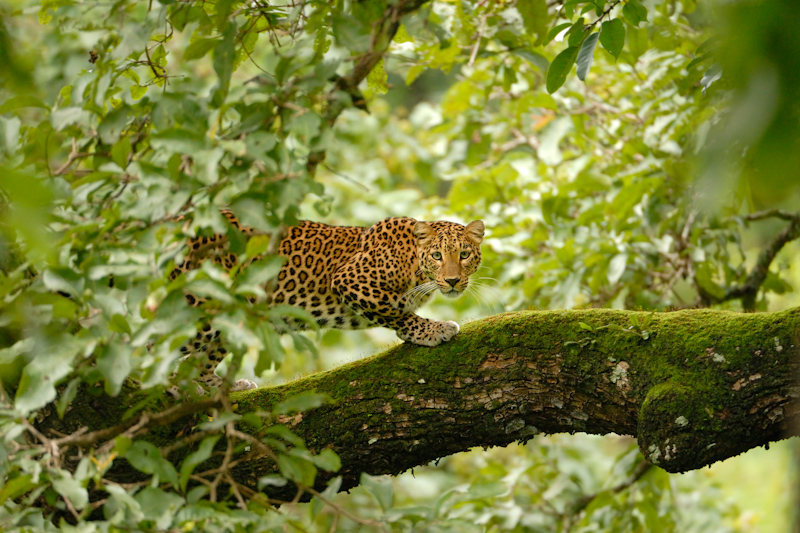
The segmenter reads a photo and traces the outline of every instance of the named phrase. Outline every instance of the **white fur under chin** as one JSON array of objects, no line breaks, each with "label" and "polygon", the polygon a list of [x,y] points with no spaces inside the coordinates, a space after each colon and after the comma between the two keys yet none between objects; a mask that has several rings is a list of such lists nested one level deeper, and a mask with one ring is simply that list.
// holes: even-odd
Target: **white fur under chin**
[{"label": "white fur under chin", "polygon": [[451,291],[449,292],[442,292],[446,297],[454,299],[460,297],[463,293],[463,291],[459,292],[460,291]]}]

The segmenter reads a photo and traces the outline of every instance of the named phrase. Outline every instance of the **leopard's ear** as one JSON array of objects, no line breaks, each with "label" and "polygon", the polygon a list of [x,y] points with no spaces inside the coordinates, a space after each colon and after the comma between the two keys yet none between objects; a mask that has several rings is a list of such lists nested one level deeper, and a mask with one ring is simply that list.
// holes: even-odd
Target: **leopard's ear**
[{"label": "leopard's ear", "polygon": [[417,239],[420,244],[424,244],[435,235],[435,231],[429,224],[425,222],[417,221],[412,232]]},{"label": "leopard's ear", "polygon": [[464,233],[466,238],[474,244],[476,245],[480,245],[484,239],[484,235],[485,227],[483,221],[477,220],[468,224],[465,229]]}]

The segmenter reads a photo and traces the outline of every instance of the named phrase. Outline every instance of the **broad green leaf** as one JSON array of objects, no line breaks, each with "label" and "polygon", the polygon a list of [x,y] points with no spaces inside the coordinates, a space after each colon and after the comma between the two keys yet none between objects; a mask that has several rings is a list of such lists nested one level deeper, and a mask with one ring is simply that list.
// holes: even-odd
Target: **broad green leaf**
[{"label": "broad green leaf", "polygon": [[594,51],[600,34],[596,32],[588,36],[583,42],[577,58],[577,76],[581,81],[585,81],[592,64]]},{"label": "broad green leaf", "polygon": [[81,380],[79,377],[71,379],[70,381],[65,389],[60,394],[56,403],[57,411],[59,418],[63,418],[66,411],[73,399],[76,397]]},{"label": "broad green leaf", "polygon": [[388,77],[385,69],[383,57],[382,57],[369,73],[367,76],[367,84],[376,94],[385,94],[388,90],[387,81]]},{"label": "broad green leaf", "polygon": [[632,25],[636,27],[641,22],[647,20],[647,8],[636,0],[628,0],[623,8],[622,12],[625,19]]},{"label": "broad green leaf", "polygon": [[130,154],[132,150],[131,141],[129,136],[125,136],[112,146],[112,160],[123,169],[127,168]]},{"label": "broad green leaf", "polygon": [[312,392],[304,392],[300,394],[294,395],[277,405],[274,409],[274,414],[287,414],[293,412],[301,412],[318,407],[331,399],[327,394]]},{"label": "broad green leaf", "polygon": [[172,152],[190,154],[196,153],[206,147],[206,139],[202,134],[196,131],[178,127],[166,129],[151,135],[151,142],[154,148],[162,148]]},{"label": "broad green leaf", "polygon": [[133,100],[140,100],[147,93],[148,87],[135,84],[130,86],[129,90]]},{"label": "broad green leaf", "polygon": [[72,364],[81,347],[81,343],[73,337],[64,335],[52,338],[49,344],[36,347],[38,354],[24,367],[15,398],[15,408],[22,413],[28,413],[49,403],[56,398],[56,392],[55,385],[72,371]]},{"label": "broad green leaf", "polygon": [[405,81],[406,85],[411,85],[425,70],[425,65],[412,65],[407,72]]},{"label": "broad green leaf", "polygon": [[507,493],[509,489],[505,483],[501,482],[479,482],[471,485],[466,495],[471,499],[492,499]]},{"label": "broad green leaf", "polygon": [[546,90],[551,94],[560,88],[564,83],[569,73],[577,58],[580,48],[576,46],[571,46],[559,53],[551,63],[547,73],[546,82]]},{"label": "broad green leaf", "polygon": [[51,481],[53,488],[63,497],[69,500],[77,510],[82,510],[88,503],[88,491],[83,487],[81,483],[72,477],[68,472],[63,471],[58,473]]},{"label": "broad green leaf", "polygon": [[581,17],[573,24],[571,29],[568,31],[567,36],[568,46],[579,46],[583,41],[586,36],[586,27],[585,22],[583,17]]},{"label": "broad green leaf", "polygon": [[223,39],[218,42],[214,50],[213,66],[219,80],[217,88],[213,95],[212,102],[215,107],[220,107],[227,97],[235,61],[235,41],[237,33],[237,26],[233,21],[229,21],[223,35]]},{"label": "broad green leaf", "polygon": [[33,477],[34,476],[25,474],[6,481],[4,483],[0,488],[0,504],[4,504],[6,500],[20,497],[38,486],[38,484],[32,481]]},{"label": "broad green leaf", "polygon": [[628,254],[624,253],[621,253],[614,256],[609,262],[607,273],[608,282],[613,285],[618,282],[625,270],[628,259]]},{"label": "broad green leaf", "polygon": [[372,476],[362,472],[359,485],[373,495],[383,511],[385,512],[392,508],[394,504],[394,497],[393,486],[390,480],[385,477],[379,476]]},{"label": "broad green leaf", "polygon": [[47,105],[37,98],[30,95],[19,95],[10,98],[0,105],[0,114],[6,113],[24,107],[38,107],[46,109],[50,109]]},{"label": "broad green leaf", "polygon": [[618,58],[624,46],[625,40],[625,27],[620,19],[615,19],[608,21],[603,21],[600,36],[600,43],[615,59]]},{"label": "broad green leaf", "polygon": [[293,455],[278,454],[278,464],[281,474],[286,478],[299,483],[309,486],[313,485],[317,472],[317,468],[309,461]]},{"label": "broad green leaf", "polygon": [[547,36],[545,42],[541,44],[547,44],[557,37],[559,34],[571,26],[573,23],[567,22],[558,25],[551,29]]},{"label": "broad green leaf", "polygon": [[173,521],[176,514],[185,503],[184,499],[180,496],[174,493],[150,486],[143,489],[135,495],[135,499],[138,503],[145,519],[153,523],[153,529],[160,531],[168,530]]},{"label": "broad green leaf", "polygon": [[157,476],[161,482],[169,482],[177,489],[179,485],[178,474],[174,466],[168,460],[163,457],[158,449],[153,444],[143,441],[135,441],[131,447],[125,452],[124,457],[136,469],[146,474]]},{"label": "broad green leaf", "polygon": [[537,36],[537,44],[542,43],[547,35],[547,27],[549,22],[548,9],[546,0],[517,0],[516,6],[522,18],[526,30],[529,34]]},{"label": "broad green leaf", "polygon": [[412,37],[408,33],[404,25],[401,24],[398,28],[393,39],[394,42],[399,43],[414,42]]},{"label": "broad green leaf", "polygon": [[128,335],[132,335],[132,331],[128,322],[121,314],[118,313],[113,315],[109,321],[109,330],[119,333],[124,333]]},{"label": "broad green leaf", "polygon": [[[332,499],[340,490],[343,480],[341,476],[337,476],[330,480],[326,489],[321,494],[328,499]],[[310,513],[313,518],[319,515],[320,512],[326,505],[320,498],[314,497],[310,504]]]},{"label": "broad green leaf", "polygon": [[203,57],[218,45],[220,41],[218,38],[204,38],[202,39],[198,39],[193,42],[184,50],[183,57],[187,61],[195,60]]},{"label": "broad green leaf", "polygon": [[115,396],[120,393],[121,387],[131,370],[131,358],[132,348],[129,344],[111,343],[99,349],[97,365],[105,380],[105,392],[111,396]]},{"label": "broad green leaf", "polygon": [[203,439],[198,449],[187,456],[182,462],[180,470],[180,488],[182,492],[185,492],[188,481],[195,468],[211,457],[214,448],[221,435],[213,435]]},{"label": "broad green leaf", "polygon": [[11,347],[0,349],[0,364],[8,364],[13,362],[19,356],[24,353],[30,352],[35,343],[34,339],[28,338],[16,342]]},{"label": "broad green leaf", "polygon": [[317,455],[312,456],[313,463],[320,469],[331,472],[337,472],[341,467],[341,460],[337,454],[331,449],[324,449]]}]

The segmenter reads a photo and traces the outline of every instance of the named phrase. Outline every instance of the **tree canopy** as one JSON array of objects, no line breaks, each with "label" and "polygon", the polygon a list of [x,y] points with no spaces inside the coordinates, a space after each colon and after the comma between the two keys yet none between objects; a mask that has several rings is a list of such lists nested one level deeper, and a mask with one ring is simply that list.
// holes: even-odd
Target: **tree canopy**
[{"label": "tree canopy", "polygon": [[[714,307],[735,312],[780,311],[799,304],[791,294],[800,277],[790,258],[800,232],[797,111],[800,41],[793,23],[800,7],[789,0],[702,3],[691,0],[333,1],[134,1],[12,0],[0,6],[0,341],[0,528],[5,530],[120,529],[399,530],[674,530],[743,528],[738,511],[648,462],[677,472],[692,469],[796,433],[794,310],[751,317],[676,309]],[[241,261],[272,251],[266,238],[243,239],[225,223],[220,207],[229,207],[248,225],[274,235],[301,219],[368,225],[387,216],[486,222],[487,240],[473,298],[431,304],[430,315],[476,322],[451,344],[435,352],[406,347],[343,368],[336,374],[386,384],[393,401],[353,404],[356,426],[379,426],[414,380],[393,391],[385,361],[410,375],[443,361],[474,362],[459,380],[501,360],[548,362],[556,352],[509,343],[519,316],[552,328],[560,315],[499,315],[502,310],[609,308],[636,312],[583,311],[553,337],[580,376],[607,376],[613,393],[631,374],[630,419],[606,405],[590,414],[619,423],[592,430],[582,415],[528,433],[530,418],[502,418],[504,436],[492,441],[478,426],[461,440],[443,430],[450,423],[432,397],[432,434],[443,438],[416,462],[412,448],[386,448],[398,458],[389,468],[357,464],[361,436],[355,430],[322,441],[303,425],[343,398],[328,374],[294,378],[371,353],[393,339],[382,331],[277,335],[281,315],[264,304],[251,305],[282,264],[273,256],[231,275],[209,264],[171,282],[166,275],[183,256],[186,237],[224,232]],[[229,396],[223,391],[173,406],[164,393],[186,340],[207,320],[223,333],[230,373],[285,386]],[[606,438],[602,441],[536,436],[527,445],[444,459],[442,468],[421,474],[422,482],[369,476],[402,470],[470,447],[529,441],[537,433],[612,430],[647,443]],[[666,443],[676,429],[654,415],[651,427],[640,422],[655,398],[687,409],[667,413],[671,421],[686,419],[685,442],[706,443],[697,463],[670,468]],[[664,328],[684,315],[732,335],[721,352],[723,334],[692,343],[690,333],[665,340]],[[727,396],[700,396],[690,383],[671,385],[700,368],[710,383],[724,384]],[[249,454],[258,452],[269,464],[250,482],[239,485]],[[690,363],[648,350],[704,346]],[[200,309],[185,305],[185,290],[211,299]],[[733,439],[731,446],[715,443],[711,434]],[[575,400],[573,387],[553,401]],[[359,484],[350,496],[336,492]]]}]

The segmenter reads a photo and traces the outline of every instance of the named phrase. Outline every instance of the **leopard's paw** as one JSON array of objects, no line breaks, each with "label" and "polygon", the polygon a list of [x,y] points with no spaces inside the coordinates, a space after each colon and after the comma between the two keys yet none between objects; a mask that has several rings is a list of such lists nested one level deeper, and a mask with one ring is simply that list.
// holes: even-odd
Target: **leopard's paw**
[{"label": "leopard's paw", "polygon": [[247,390],[254,389],[258,387],[256,383],[248,379],[241,379],[234,382],[231,387],[230,391],[235,392]]},{"label": "leopard's paw", "polygon": [[437,346],[442,343],[451,340],[459,331],[459,327],[457,323],[450,321],[445,321],[439,322],[429,321],[419,330],[413,330],[397,331],[398,337],[407,342],[418,345],[432,347]]},{"label": "leopard's paw", "polygon": [[438,323],[441,329],[441,342],[446,342],[450,340],[460,331],[460,327],[456,322],[450,321],[444,321]]}]

